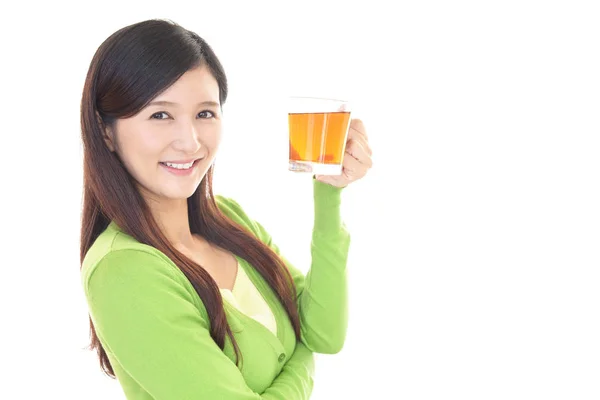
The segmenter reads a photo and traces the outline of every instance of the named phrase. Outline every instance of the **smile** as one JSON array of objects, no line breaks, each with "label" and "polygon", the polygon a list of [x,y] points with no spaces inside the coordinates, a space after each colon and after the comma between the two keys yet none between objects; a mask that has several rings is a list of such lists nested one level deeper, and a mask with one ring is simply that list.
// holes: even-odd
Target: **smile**
[{"label": "smile", "polygon": [[182,176],[191,174],[194,170],[198,163],[202,159],[198,159],[193,161],[183,163],[163,162],[158,163],[167,171],[177,176]]},{"label": "smile", "polygon": [[187,163],[183,164],[179,164],[167,162],[161,163],[162,164],[166,165],[166,166],[178,169],[188,169],[192,167],[195,161],[194,161]]}]

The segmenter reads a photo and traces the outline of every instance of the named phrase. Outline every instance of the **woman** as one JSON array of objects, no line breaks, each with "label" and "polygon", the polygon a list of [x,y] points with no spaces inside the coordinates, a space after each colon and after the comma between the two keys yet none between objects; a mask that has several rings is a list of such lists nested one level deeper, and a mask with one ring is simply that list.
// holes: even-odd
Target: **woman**
[{"label": "woman", "polygon": [[314,177],[314,224],[311,249],[313,262],[306,276],[284,259],[263,226],[249,217],[235,200],[213,195],[211,185],[214,160],[221,134],[221,107],[227,98],[227,81],[222,66],[208,44],[196,34],[168,21],[149,20],[119,29],[100,46],[91,62],[82,96],[81,119],[84,150],[84,202],[81,233],[81,277],[90,313],[91,347],[97,351],[103,371],[118,379],[128,399],[180,400],[191,399],[309,399],[312,390],[313,353],[337,353],[343,346],[346,330],[346,285],[345,270],[350,238],[340,217],[340,192],[351,182],[365,175],[371,164],[370,151],[361,121],[352,120],[343,175]]}]

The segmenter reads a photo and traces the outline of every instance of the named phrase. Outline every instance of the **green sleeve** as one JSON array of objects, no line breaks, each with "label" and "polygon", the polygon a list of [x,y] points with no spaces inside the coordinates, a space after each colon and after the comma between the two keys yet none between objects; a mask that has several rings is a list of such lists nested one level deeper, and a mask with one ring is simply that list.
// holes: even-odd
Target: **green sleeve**
[{"label": "green sleeve", "polygon": [[215,343],[209,333],[207,320],[196,305],[190,289],[184,283],[185,277],[181,276],[158,255],[139,249],[124,249],[114,251],[105,256],[96,267],[87,281],[86,292],[92,318],[98,335],[106,349],[128,374],[135,380],[156,400],[183,400],[205,398],[221,398],[235,400],[254,400],[259,399],[282,400],[307,400],[312,390],[313,356],[308,349],[298,346],[271,387],[261,394],[255,393],[247,386],[240,370]]},{"label": "green sleeve", "polygon": [[253,226],[259,238],[268,245],[286,262],[295,283],[298,295],[297,300],[301,322],[302,341],[312,352],[330,354],[339,352],[344,345],[348,322],[347,299],[347,284],[346,267],[350,243],[350,235],[341,217],[341,195],[343,190],[313,179],[314,218],[311,243],[311,264],[306,276],[283,256],[269,234],[260,223],[249,218],[235,201],[228,200],[247,225]]}]

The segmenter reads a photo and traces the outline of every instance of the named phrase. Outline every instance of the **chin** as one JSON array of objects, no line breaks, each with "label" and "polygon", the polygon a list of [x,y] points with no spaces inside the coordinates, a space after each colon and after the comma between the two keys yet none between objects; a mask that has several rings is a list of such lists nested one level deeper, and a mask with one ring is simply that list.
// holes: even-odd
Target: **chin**
[{"label": "chin", "polygon": [[192,196],[197,189],[199,185],[194,186],[196,187],[191,187],[187,189],[180,188],[176,190],[171,190],[165,191],[165,197],[167,197],[170,199],[177,200],[182,199],[186,199]]},{"label": "chin", "polygon": [[153,192],[160,198],[171,201],[172,200],[183,200],[191,197],[200,185],[200,182],[189,182],[186,184],[174,185],[173,182],[163,182],[163,184],[154,186],[150,191]]}]

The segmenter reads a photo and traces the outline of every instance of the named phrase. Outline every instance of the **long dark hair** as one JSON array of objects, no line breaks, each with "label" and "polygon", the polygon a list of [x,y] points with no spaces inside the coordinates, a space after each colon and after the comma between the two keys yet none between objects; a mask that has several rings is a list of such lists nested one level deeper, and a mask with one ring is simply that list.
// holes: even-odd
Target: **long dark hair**
[{"label": "long dark hair", "polygon": [[[152,19],[127,26],[110,35],[98,48],[91,62],[85,82],[81,103],[81,123],[84,167],[83,182],[83,205],[81,227],[80,260],[83,265],[86,253],[112,220],[125,232],[140,242],[154,247],[166,254],[188,278],[204,304],[209,318],[211,336],[220,348],[224,350],[226,335],[231,339],[238,365],[241,354],[227,321],[218,287],[213,279],[202,267],[185,256],[170,244],[157,225],[130,175],[116,154],[110,151],[103,138],[104,129],[112,126],[116,119],[133,116],[187,71],[198,66],[207,66],[218,83],[221,106],[225,102],[227,95],[227,80],[222,65],[209,45],[198,35],[169,20]],[[212,191],[213,166],[210,167],[195,193],[188,198],[189,221],[192,232],[246,260],[257,270],[274,290],[288,315],[298,339],[300,338],[300,324],[296,302],[296,291],[290,274],[281,258],[252,234],[225,216],[218,207]],[[91,349],[97,352],[102,369],[108,376],[116,377],[106,353],[99,340],[90,316]]]}]

